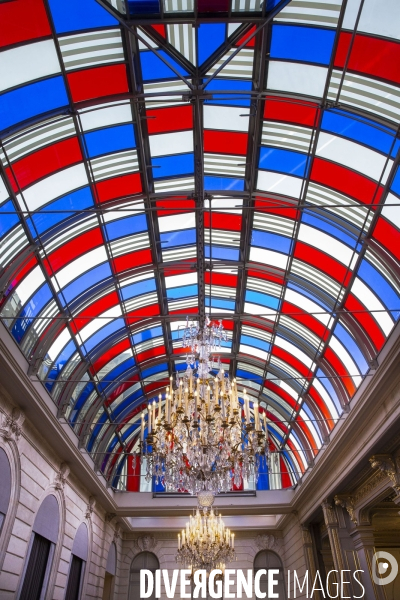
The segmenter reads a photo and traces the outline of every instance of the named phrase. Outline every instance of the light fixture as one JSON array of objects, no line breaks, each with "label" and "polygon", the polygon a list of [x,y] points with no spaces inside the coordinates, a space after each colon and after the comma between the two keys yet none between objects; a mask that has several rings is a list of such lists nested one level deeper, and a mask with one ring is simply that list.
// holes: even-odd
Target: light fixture
[{"label": "light fixture", "polygon": [[220,569],[224,572],[225,564],[235,560],[234,541],[234,534],[225,527],[221,515],[217,515],[212,506],[214,499],[213,494],[207,491],[199,492],[198,500],[199,505],[195,513],[186,524],[186,528],[178,535],[178,549],[176,557],[177,562],[194,571],[201,569],[206,570],[208,574],[214,569]]},{"label": "light fixture", "polygon": [[[253,416],[251,412],[250,401],[245,389],[243,393],[243,405],[239,398],[236,380],[231,381],[221,368],[220,360],[210,355],[228,339],[221,321],[217,325],[207,320],[204,328],[187,321],[183,334],[183,346],[189,350],[187,357],[187,368],[182,377],[177,376],[177,386],[174,390],[172,376],[164,397],[160,393],[158,401],[148,403],[147,439],[145,439],[145,420],[142,414],[140,451],[147,464],[146,480],[150,481],[154,477],[157,484],[161,484],[169,491],[197,494],[202,490],[208,490],[215,494],[230,491],[234,486],[239,487],[244,479],[258,481],[260,456],[268,458],[269,448],[266,411],[260,413],[258,402],[253,401]],[[209,371],[218,366],[218,374],[215,378]]]}]

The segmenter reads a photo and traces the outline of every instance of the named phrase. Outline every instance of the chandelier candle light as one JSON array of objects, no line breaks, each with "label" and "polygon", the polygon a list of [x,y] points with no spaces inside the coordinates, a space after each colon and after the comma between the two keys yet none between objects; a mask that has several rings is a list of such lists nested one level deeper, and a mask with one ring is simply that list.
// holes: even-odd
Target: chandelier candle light
[{"label": "chandelier candle light", "polygon": [[[239,488],[243,479],[257,481],[261,455],[268,457],[268,436],[266,412],[260,414],[258,402],[253,401],[253,420],[251,414],[250,400],[244,388],[243,393],[243,406],[239,399],[236,379],[230,380],[224,373],[219,358],[211,357],[211,353],[218,349],[227,338],[221,320],[217,326],[208,320],[203,328],[187,321],[183,336],[183,346],[189,348],[187,359],[187,368],[182,377],[177,376],[175,390],[172,376],[163,398],[160,393],[157,401],[149,402],[147,423],[148,435],[145,441],[145,415],[142,413],[140,451],[143,458],[147,459],[146,479],[150,481],[153,477],[169,491],[187,491],[193,495],[205,489],[217,493],[230,491],[234,485]],[[218,373],[216,377],[209,371],[218,366]]]},{"label": "chandelier candle light", "polygon": [[186,568],[190,568],[193,572],[199,569],[203,569],[209,572],[216,568],[224,571],[226,563],[231,562],[235,559],[234,542],[234,534],[224,526],[221,515],[215,514],[212,505],[214,498],[212,493],[205,491],[198,495],[199,505],[194,516],[190,515],[190,519],[186,526],[178,536],[178,549],[176,561],[183,564]]}]

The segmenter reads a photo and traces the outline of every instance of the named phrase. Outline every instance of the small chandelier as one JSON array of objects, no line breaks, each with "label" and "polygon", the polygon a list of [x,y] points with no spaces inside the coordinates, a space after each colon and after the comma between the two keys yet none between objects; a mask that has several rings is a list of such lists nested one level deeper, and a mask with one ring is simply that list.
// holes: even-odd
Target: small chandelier
[{"label": "small chandelier", "polygon": [[[219,368],[217,378],[209,372],[215,367],[215,359],[210,353],[221,346],[221,342],[227,339],[221,320],[217,326],[208,320],[203,328],[187,321],[183,336],[183,346],[189,348],[186,371],[182,377],[177,376],[177,388],[173,390],[172,377],[165,393],[163,411],[163,396],[159,395],[158,402],[150,402],[148,406],[148,437],[144,440],[144,414],[142,414],[141,439],[140,447],[142,458],[146,458],[147,468],[146,478],[149,482],[154,476],[157,484],[161,484],[169,491],[181,492],[186,491],[194,495],[205,489],[217,493],[230,491],[233,486],[239,487],[244,479],[249,480],[253,478],[257,483],[261,456],[268,458],[269,446],[266,413],[260,414],[258,402],[253,401],[254,421],[251,420],[250,405],[245,389],[243,393],[244,417],[239,399],[236,380],[225,376],[223,369]],[[220,368],[220,359],[217,363]]]},{"label": "small chandelier", "polygon": [[234,534],[229,529],[225,528],[221,515],[217,515],[212,508],[214,500],[213,494],[207,491],[199,492],[198,499],[199,505],[194,516],[190,515],[190,519],[186,526],[178,536],[178,551],[176,557],[177,562],[183,564],[185,568],[190,568],[193,572],[199,569],[204,569],[208,573],[214,569],[220,569],[224,572],[225,564],[236,559],[234,548]]}]

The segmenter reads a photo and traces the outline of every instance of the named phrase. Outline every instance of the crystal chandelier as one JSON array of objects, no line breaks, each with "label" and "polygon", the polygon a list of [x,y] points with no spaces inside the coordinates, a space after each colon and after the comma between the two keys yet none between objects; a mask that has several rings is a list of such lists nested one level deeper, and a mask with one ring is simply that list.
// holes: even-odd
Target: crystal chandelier
[{"label": "crystal chandelier", "polygon": [[190,519],[186,526],[178,536],[178,551],[176,557],[177,562],[192,570],[205,569],[208,573],[214,569],[220,569],[224,572],[225,564],[235,559],[234,542],[234,534],[229,529],[225,528],[221,515],[217,515],[212,508],[214,497],[211,492],[205,491],[199,493],[198,498],[199,505],[194,516],[190,515]]},{"label": "crystal chandelier", "polygon": [[146,459],[147,469],[146,478],[148,482],[153,477],[169,491],[187,491],[193,495],[204,489],[217,493],[230,491],[234,485],[239,488],[243,480],[253,479],[257,482],[261,455],[268,457],[268,437],[266,413],[259,413],[258,401],[253,403],[254,419],[251,418],[250,402],[245,389],[243,393],[243,407],[239,400],[236,380],[231,381],[219,367],[217,378],[210,373],[217,360],[210,355],[227,339],[221,320],[217,326],[208,320],[203,328],[187,322],[183,335],[183,346],[189,349],[187,357],[187,368],[182,378],[177,375],[177,384],[174,390],[171,376],[164,398],[160,394],[157,402],[150,402],[148,406],[148,437],[144,440],[145,421],[142,413],[141,443],[140,447],[142,458]]}]

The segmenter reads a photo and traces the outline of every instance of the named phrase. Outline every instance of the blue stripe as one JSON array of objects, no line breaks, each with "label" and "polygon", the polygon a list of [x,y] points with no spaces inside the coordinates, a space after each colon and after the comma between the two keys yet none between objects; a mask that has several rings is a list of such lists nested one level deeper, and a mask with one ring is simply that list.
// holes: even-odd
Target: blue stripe
[{"label": "blue stripe", "polygon": [[64,297],[66,302],[70,302],[75,298],[85,291],[91,288],[102,281],[112,276],[111,268],[108,262],[106,262],[90,270],[83,274],[63,289],[59,296],[64,305]]},{"label": "blue stripe", "polygon": [[[239,249],[235,249],[227,247],[221,247],[212,245],[212,259],[239,261]],[[205,245],[205,258],[211,258],[210,247],[209,245]]]},{"label": "blue stripe", "polygon": [[154,278],[150,278],[130,285],[122,288],[122,296],[125,301],[133,297],[134,297],[156,291],[156,283]]},{"label": "blue stripe", "polygon": [[136,145],[133,125],[125,125],[115,126],[90,132],[84,135],[88,156],[92,158],[101,155],[134,148]]},{"label": "blue stripe", "polygon": [[245,300],[248,302],[255,303],[267,307],[277,310],[280,302],[279,299],[273,296],[250,290],[246,290]]},{"label": "blue stripe", "polygon": [[[52,214],[39,212],[32,215],[32,219],[36,228],[38,233],[40,234],[68,218],[72,217],[74,212],[81,211],[90,207],[93,206],[93,200],[90,188],[88,186],[70,193],[46,205],[41,209],[44,211],[58,211],[62,210],[71,211],[71,212],[60,213],[56,212]],[[35,231],[35,238],[37,234]]]},{"label": "blue stripe", "polygon": [[241,343],[246,345],[253,346],[262,350],[268,352],[270,351],[271,345],[268,343],[260,339],[251,336],[243,335],[242,333],[240,341]]},{"label": "blue stripe", "polygon": [[[387,154],[390,150],[395,137],[395,132],[381,125],[375,124],[370,120],[360,117],[356,118],[345,111],[337,110],[324,111],[321,128],[326,131],[340,135],[361,143]],[[392,152],[393,157],[396,153],[396,148]],[[400,140],[396,140],[396,145],[398,147]]]},{"label": "blue stripe", "polygon": [[15,90],[0,95],[0,130],[5,129],[13,125],[45,112],[64,106],[68,106],[68,100],[62,76],[56,76],[24,86]]},{"label": "blue stripe", "polygon": [[259,168],[261,169],[280,172],[300,177],[304,177],[308,169],[307,160],[307,155],[297,152],[268,147],[261,147],[260,151]]},{"label": "blue stripe", "polygon": [[277,234],[269,233],[257,230],[253,230],[251,244],[262,248],[271,249],[285,254],[289,254],[292,242],[291,238]]},{"label": "blue stripe", "polygon": [[135,216],[129,217],[108,223],[106,227],[107,234],[110,240],[114,240],[118,238],[146,231],[148,230],[147,220],[145,215],[139,215]]},{"label": "blue stripe", "polygon": [[329,30],[316,28],[291,25],[273,25],[272,30],[272,36],[270,52],[270,57],[273,58],[292,60],[328,65],[330,61],[335,35],[335,30]]},{"label": "blue stripe", "polygon": [[102,7],[94,0],[49,0],[49,3],[57,33],[72,31],[78,31],[84,29],[89,29],[113,25],[118,25],[117,20],[111,16],[109,12]]},{"label": "blue stripe", "polygon": [[159,179],[181,175],[192,175],[194,172],[194,153],[185,153],[187,154],[174,155],[163,157],[154,158],[152,161],[153,171],[153,176],[155,179]]},{"label": "blue stripe", "polygon": [[140,332],[132,336],[132,340],[135,345],[145,341],[159,337],[163,335],[163,331],[161,327],[156,327],[154,328],[150,328]]},{"label": "blue stripe", "polygon": [[[244,179],[224,177],[218,177],[204,176],[204,188],[210,190],[231,190],[244,191]],[[240,157],[238,157],[238,161],[240,161]]]},{"label": "blue stripe", "polygon": [[189,286],[184,286],[172,288],[167,289],[166,293],[169,300],[176,299],[184,298],[198,295],[198,285],[187,285]]},{"label": "blue stripe", "polygon": [[198,64],[200,65],[210,57],[225,40],[226,30],[226,25],[221,23],[202,23],[198,25]]},{"label": "blue stripe", "polygon": [[[141,51],[140,56],[142,68],[142,73],[144,81],[168,79],[176,78],[177,76],[170,68],[151,51]],[[167,60],[176,70],[176,71],[182,75],[187,75],[183,68],[170,56],[166,54],[163,50],[157,50],[157,52]]]},{"label": "blue stripe", "polygon": [[8,201],[3,204],[0,208],[0,237],[1,237],[13,228],[19,222],[19,218],[16,213],[12,214],[1,214],[8,211],[15,211],[12,201]]}]

